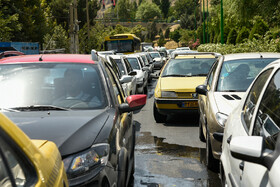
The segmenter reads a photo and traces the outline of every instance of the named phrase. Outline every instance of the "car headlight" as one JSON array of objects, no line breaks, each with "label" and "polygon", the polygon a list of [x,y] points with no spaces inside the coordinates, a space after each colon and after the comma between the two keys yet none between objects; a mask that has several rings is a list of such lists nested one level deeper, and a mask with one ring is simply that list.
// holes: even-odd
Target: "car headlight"
[{"label": "car headlight", "polygon": [[161,97],[177,97],[177,94],[173,91],[162,91],[161,93]]},{"label": "car headlight", "polygon": [[224,128],[225,126],[226,120],[227,122],[228,115],[221,113],[217,112],[219,113],[216,113],[216,119],[219,125]]},{"label": "car headlight", "polygon": [[107,164],[109,152],[109,144],[103,143],[105,144],[98,144],[94,145],[89,149],[88,150],[66,158],[63,160],[65,169],[67,173],[70,178],[73,177],[85,174],[86,173],[99,166],[104,166]]}]

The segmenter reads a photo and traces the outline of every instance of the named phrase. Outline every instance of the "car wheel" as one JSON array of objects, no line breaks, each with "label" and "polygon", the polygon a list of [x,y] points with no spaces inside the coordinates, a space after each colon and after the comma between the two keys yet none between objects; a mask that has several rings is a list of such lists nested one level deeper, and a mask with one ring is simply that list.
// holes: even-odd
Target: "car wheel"
[{"label": "car wheel", "polygon": [[200,141],[205,142],[206,142],[205,137],[203,133],[202,124],[200,118],[199,121],[199,137]]},{"label": "car wheel", "polygon": [[213,171],[216,172],[218,171],[219,161],[220,160],[215,159],[213,156],[211,145],[209,134],[207,132],[206,139],[206,165],[208,169]]},{"label": "car wheel", "polygon": [[160,114],[157,109],[155,104],[154,102],[153,112],[154,118],[157,123],[164,123],[166,120],[167,116],[165,115]]},{"label": "car wheel", "polygon": [[143,93],[147,95],[148,93],[148,86],[147,84],[144,88],[143,92],[145,92]]}]

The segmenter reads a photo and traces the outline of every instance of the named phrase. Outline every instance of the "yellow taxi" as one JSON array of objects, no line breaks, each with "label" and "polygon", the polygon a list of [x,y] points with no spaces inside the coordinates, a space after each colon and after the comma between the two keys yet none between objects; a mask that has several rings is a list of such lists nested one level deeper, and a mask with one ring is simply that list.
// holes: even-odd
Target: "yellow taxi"
[{"label": "yellow taxi", "polygon": [[213,63],[217,60],[218,56],[214,53],[188,53],[184,54],[177,54],[172,57],[165,65],[160,73],[154,93],[154,107],[153,112],[155,121],[158,123],[162,123],[166,121],[167,115],[178,113],[188,113],[193,112],[198,113],[198,96],[195,89],[199,85],[204,83],[209,70]]},{"label": "yellow taxi", "polygon": [[30,140],[28,136],[23,132],[11,121],[3,114],[0,113],[0,186],[6,187],[13,186],[30,186],[43,187],[47,186],[58,187],[67,187],[68,183],[66,173],[64,169],[64,163],[62,162],[60,154],[58,149],[54,143],[50,141],[44,140]]}]

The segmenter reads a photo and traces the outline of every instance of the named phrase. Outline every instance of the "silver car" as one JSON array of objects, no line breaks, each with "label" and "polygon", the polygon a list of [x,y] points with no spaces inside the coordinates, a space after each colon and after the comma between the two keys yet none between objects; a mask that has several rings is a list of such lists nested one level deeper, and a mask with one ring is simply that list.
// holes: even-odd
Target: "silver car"
[{"label": "silver car", "polygon": [[219,60],[212,67],[204,84],[197,87],[196,91],[199,95],[198,99],[200,116],[199,121],[199,137],[201,141],[206,141],[206,164],[209,169],[213,170],[217,170],[219,165],[219,160],[221,153],[221,148],[225,123],[232,109],[237,106],[251,83],[259,72],[268,64],[275,60],[280,58],[280,54],[276,53],[245,53],[243,54],[232,54],[221,56]]},{"label": "silver car", "polygon": [[124,91],[126,94],[127,95],[132,95],[136,94],[136,76],[134,75],[138,74],[134,71],[127,59],[126,56],[122,55],[110,55],[111,58],[113,58],[117,65],[121,75],[120,81],[124,90]]}]

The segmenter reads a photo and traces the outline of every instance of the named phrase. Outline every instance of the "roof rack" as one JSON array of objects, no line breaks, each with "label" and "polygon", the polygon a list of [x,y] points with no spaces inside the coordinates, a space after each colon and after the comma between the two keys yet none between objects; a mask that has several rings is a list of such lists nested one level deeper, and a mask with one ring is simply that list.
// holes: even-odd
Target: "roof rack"
[{"label": "roof rack", "polygon": [[172,52],[171,57],[173,59],[177,57],[179,55],[185,55],[183,56],[190,55],[214,55],[216,59],[217,58],[222,55],[220,53],[210,52],[192,52],[188,53],[183,51],[178,51],[174,52],[176,51]]}]

